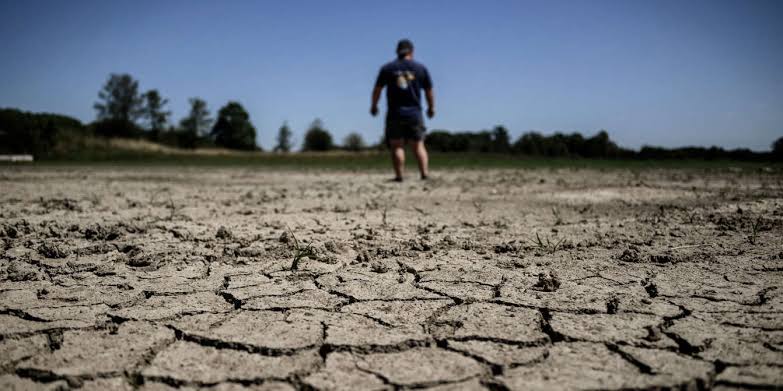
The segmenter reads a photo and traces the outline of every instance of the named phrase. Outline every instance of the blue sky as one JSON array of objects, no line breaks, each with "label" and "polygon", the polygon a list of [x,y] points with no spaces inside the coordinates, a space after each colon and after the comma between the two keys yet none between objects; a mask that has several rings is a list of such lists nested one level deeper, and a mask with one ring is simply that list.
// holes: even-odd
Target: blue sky
[{"label": "blue sky", "polygon": [[358,131],[369,141],[377,141],[382,133],[382,120],[368,115],[370,90],[380,64],[393,58],[396,40],[407,36],[415,42],[417,59],[427,65],[435,83],[438,116],[427,124],[430,129],[477,130],[503,124],[516,136],[527,130],[593,133],[605,128],[620,145],[636,148],[644,144],[665,146],[714,145],[765,150],[783,131],[783,1],[742,0],[676,1],[661,0],[485,1],[195,1],[0,1],[0,106],[68,114],[87,122],[93,120],[97,92],[110,73],[129,73],[139,80],[142,90],[156,88],[169,100],[175,122],[187,113],[189,96],[204,97],[213,113],[230,99],[244,104],[259,132],[258,142],[269,149],[282,122],[288,121],[299,141],[311,120],[321,118],[339,142],[350,131]]}]

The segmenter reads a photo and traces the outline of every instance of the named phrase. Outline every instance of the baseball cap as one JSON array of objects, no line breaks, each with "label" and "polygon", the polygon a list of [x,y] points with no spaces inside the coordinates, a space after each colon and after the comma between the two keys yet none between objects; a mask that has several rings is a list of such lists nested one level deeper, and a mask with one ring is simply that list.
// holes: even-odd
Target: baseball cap
[{"label": "baseball cap", "polygon": [[412,52],[414,47],[412,42],[408,39],[403,39],[398,42],[396,52],[399,55],[406,55]]}]

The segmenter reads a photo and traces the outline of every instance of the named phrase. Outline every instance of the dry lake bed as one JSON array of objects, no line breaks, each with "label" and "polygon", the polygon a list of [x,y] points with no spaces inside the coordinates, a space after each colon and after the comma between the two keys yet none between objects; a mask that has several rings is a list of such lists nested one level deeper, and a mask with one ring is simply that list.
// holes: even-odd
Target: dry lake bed
[{"label": "dry lake bed", "polygon": [[435,173],[433,180],[390,183],[386,171],[275,171],[245,167],[229,168],[0,166],[0,389],[162,390],[417,389],[459,390],[650,389],[779,389],[783,387],[783,174],[749,170],[598,169],[454,170]]}]

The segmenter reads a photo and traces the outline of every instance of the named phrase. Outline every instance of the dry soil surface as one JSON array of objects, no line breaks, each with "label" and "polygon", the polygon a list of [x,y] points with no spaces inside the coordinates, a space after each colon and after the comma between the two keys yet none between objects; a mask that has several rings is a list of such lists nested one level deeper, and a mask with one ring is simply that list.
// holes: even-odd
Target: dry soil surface
[{"label": "dry soil surface", "polygon": [[282,390],[295,389],[694,389],[781,388],[783,380],[783,175],[766,172],[645,170],[501,170],[440,172],[430,181],[385,182],[387,173],[268,171],[245,168],[80,168],[2,167],[0,175],[0,389]]}]

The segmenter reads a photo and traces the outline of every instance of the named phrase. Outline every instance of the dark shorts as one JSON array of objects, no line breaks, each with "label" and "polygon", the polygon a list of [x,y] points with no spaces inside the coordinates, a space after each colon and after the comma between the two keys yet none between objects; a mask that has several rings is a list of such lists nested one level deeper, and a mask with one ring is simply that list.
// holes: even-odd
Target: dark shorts
[{"label": "dark shorts", "polygon": [[416,119],[392,118],[386,117],[386,123],[385,136],[388,144],[388,140],[398,140],[402,139],[406,141],[420,141],[424,139],[426,133],[426,129],[422,119]]}]

